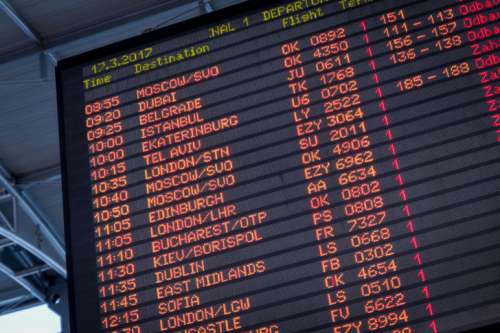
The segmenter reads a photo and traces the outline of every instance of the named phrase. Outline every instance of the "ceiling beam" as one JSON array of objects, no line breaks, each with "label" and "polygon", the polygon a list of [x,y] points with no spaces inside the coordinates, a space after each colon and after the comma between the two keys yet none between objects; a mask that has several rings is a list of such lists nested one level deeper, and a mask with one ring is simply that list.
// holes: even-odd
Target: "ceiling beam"
[{"label": "ceiling beam", "polygon": [[42,45],[41,38],[35,30],[30,27],[27,23],[15,10],[6,0],[0,0],[0,7],[11,20],[21,29],[24,34],[34,42],[40,45]]},{"label": "ceiling beam", "polygon": [[10,194],[4,191],[4,189],[0,188],[0,203],[2,203],[2,202],[11,200],[11,198]]},{"label": "ceiling beam", "polygon": [[[66,268],[57,261],[52,258],[52,257],[43,251],[33,244],[27,241],[16,233],[7,229],[7,228],[0,226],[0,235],[29,252],[39,259],[44,262],[48,265],[63,278],[67,278]],[[5,246],[10,246],[10,243],[5,243]]]},{"label": "ceiling beam", "polygon": [[0,272],[1,272],[13,280],[33,295],[34,297],[43,302],[46,302],[46,296],[35,286],[25,278],[23,277],[17,276],[15,272],[9,267],[3,263],[1,261],[0,264]]},{"label": "ceiling beam", "polygon": [[44,265],[41,265],[29,268],[19,271],[18,271],[14,274],[18,277],[22,277],[25,278],[25,277],[33,275],[47,271],[51,269],[52,268],[47,265],[43,264]]},{"label": "ceiling beam", "polygon": [[8,288],[10,289],[0,291],[0,308],[3,307],[16,303],[24,301],[33,297],[29,294],[25,292],[27,291],[23,288]]},{"label": "ceiling beam", "polygon": [[[197,0],[170,0],[168,1],[161,1],[156,5],[148,6],[148,7],[120,17],[114,17],[112,16],[107,19],[85,27],[67,31],[62,34],[42,39],[38,37],[41,42],[34,47],[27,47],[23,49],[10,52],[6,54],[0,55],[0,64],[16,59],[23,56],[33,55],[41,51],[53,57],[57,61],[55,54],[58,48],[64,48],[70,44],[86,38],[88,38],[100,33],[124,26],[128,23],[155,16],[161,13],[180,7],[191,4],[196,4]],[[7,13],[13,13],[8,15],[13,20],[17,17],[21,22],[25,22],[9,3],[5,0],[0,0],[1,5],[0,9]],[[24,25],[34,32],[34,36],[39,36],[37,32],[25,23]],[[110,42],[115,42],[115,39]],[[67,58],[67,55],[62,56]]]},{"label": "ceiling beam", "polygon": [[10,240],[5,238],[1,238],[3,239],[0,239],[0,250],[1,250],[10,246],[14,245],[14,243]]},{"label": "ceiling beam", "polygon": [[4,307],[0,307],[0,316],[1,316],[12,313],[21,311],[37,306],[44,304],[29,294],[26,294],[25,300],[18,300],[17,302],[13,302]]},{"label": "ceiling beam", "polygon": [[54,65],[58,64],[57,63],[57,58],[52,52],[48,50],[44,50],[44,46],[43,41],[41,37],[36,30],[31,27],[11,5],[7,0],[0,0],[0,7],[7,16],[15,23],[18,28],[42,50]]},{"label": "ceiling beam", "polygon": [[[38,226],[43,234],[59,256],[62,261],[65,262],[65,250],[63,246],[55,235],[50,224],[40,212],[38,207],[22,192],[15,187],[11,182],[13,178],[7,170],[0,163],[0,186],[4,188],[12,197],[16,199],[18,204],[24,212],[36,226]],[[25,248],[30,252],[39,257],[41,256],[45,257],[44,261],[56,270],[61,276],[66,277],[66,269],[59,265],[56,260],[49,258],[45,253],[33,253],[34,249],[37,252],[41,252],[35,245],[30,244],[14,233],[4,228],[3,230],[0,230],[0,234],[6,238],[10,239]]]}]

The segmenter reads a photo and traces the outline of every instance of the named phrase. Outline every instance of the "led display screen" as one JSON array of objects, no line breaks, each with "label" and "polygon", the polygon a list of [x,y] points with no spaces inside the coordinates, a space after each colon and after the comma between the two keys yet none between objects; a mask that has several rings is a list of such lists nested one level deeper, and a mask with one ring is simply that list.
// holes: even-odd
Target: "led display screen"
[{"label": "led display screen", "polygon": [[72,332],[142,333],[157,332],[347,333],[372,332],[412,333],[460,332],[500,321],[500,201],[499,24],[499,1],[298,0],[294,1],[251,1],[62,61],[57,69],[57,75]]}]

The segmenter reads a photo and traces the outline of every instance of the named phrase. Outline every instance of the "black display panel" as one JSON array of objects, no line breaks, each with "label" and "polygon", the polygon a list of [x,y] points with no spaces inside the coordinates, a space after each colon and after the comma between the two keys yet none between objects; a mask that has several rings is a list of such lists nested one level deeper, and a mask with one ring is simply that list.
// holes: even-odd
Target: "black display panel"
[{"label": "black display panel", "polygon": [[336,333],[379,332],[459,332],[500,322],[500,115],[499,111],[498,0],[466,1],[355,1],[301,0],[297,1],[252,1],[60,62],[57,73],[72,332],[144,333],[149,332],[332,332]]}]

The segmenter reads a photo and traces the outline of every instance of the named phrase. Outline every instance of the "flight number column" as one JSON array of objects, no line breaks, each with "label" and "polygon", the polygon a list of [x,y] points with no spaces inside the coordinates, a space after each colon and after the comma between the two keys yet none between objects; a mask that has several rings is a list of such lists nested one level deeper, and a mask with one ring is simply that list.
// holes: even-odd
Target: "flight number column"
[{"label": "flight number column", "polygon": [[[305,190],[308,196],[309,205],[312,211],[310,218],[314,227],[313,231],[314,239],[318,242],[317,253],[321,259],[317,266],[325,276],[323,280],[323,286],[325,290],[325,301],[328,306],[336,307],[347,301],[347,293],[342,287],[344,282],[342,273],[338,273],[342,266],[340,259],[335,255],[338,249],[335,239],[334,217],[330,198],[327,176],[331,169],[331,163],[323,157],[325,153],[320,150],[320,133],[325,124],[320,111],[314,109],[311,105],[311,95],[308,88],[305,68],[302,64],[301,49],[299,40],[282,45],[281,52],[283,57],[283,65],[287,72],[290,91],[292,95],[290,101],[292,118],[295,124],[295,131],[299,139],[300,161],[303,167],[305,182]],[[335,323],[336,311],[332,310],[330,314],[325,314]]]},{"label": "flight number column", "polygon": [[[128,309],[139,304],[138,294],[132,292],[138,287],[135,279],[130,277],[136,272],[136,266],[132,261],[135,256],[134,248],[128,246],[133,243],[133,236],[131,232],[130,207],[126,202],[129,198],[127,170],[126,153],[124,148],[125,138],[120,107],[120,96],[116,96],[88,104],[85,108],[90,171],[93,214],[95,236],[96,262],[98,270],[97,278],[99,287],[98,292],[100,301],[99,308],[101,315],[101,324],[103,329],[111,329],[120,323],[130,324],[139,320],[140,315],[138,310],[126,311],[119,316],[107,314],[120,309]],[[129,292],[124,296],[116,296],[125,292]]]}]

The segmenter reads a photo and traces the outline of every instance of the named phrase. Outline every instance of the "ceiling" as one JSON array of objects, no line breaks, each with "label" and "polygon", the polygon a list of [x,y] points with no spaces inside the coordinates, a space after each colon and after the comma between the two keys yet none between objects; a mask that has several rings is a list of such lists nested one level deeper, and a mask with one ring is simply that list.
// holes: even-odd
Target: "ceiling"
[{"label": "ceiling", "polygon": [[54,67],[58,60],[199,15],[206,11],[215,10],[243,1],[239,0],[85,0],[0,0],[0,216],[0,314],[17,310],[47,301],[51,298],[51,287],[65,276],[62,200],[59,167],[59,143],[57,121]]}]

